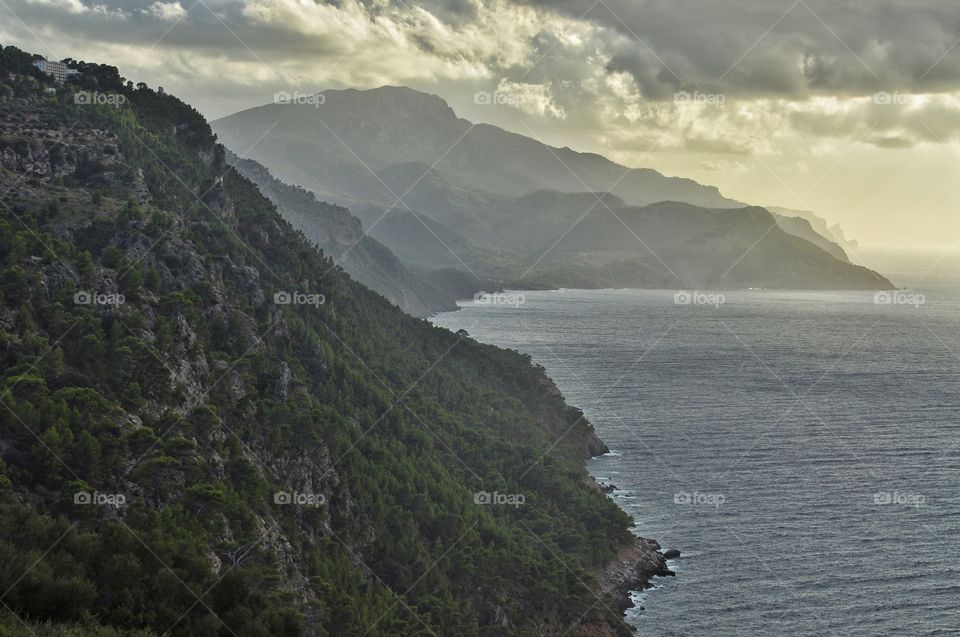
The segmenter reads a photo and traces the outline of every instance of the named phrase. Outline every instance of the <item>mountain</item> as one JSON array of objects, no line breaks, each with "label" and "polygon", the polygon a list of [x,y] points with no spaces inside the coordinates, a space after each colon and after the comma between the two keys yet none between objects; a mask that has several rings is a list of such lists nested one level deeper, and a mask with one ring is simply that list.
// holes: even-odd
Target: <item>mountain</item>
[{"label": "mountain", "polygon": [[[295,228],[301,231],[339,266],[348,271],[352,277],[414,316],[425,316],[431,313],[457,309],[456,299],[464,297],[461,288],[448,289],[438,282],[442,274],[429,272],[418,273],[403,264],[387,247],[364,233],[360,221],[345,208],[318,201],[313,194],[299,187],[288,185],[274,178],[264,166],[250,159],[242,159],[227,151],[227,162],[241,174],[255,183],[263,194],[269,198],[283,217]],[[464,278],[454,270],[449,274],[457,279]]]},{"label": "mountain", "polygon": [[[725,288],[767,287],[821,289],[888,289],[893,285],[882,276],[866,268],[850,264],[839,247],[814,233],[804,220],[782,219],[759,207],[740,209],[706,209],[680,202],[663,202],[642,207],[630,206],[612,194],[540,191],[504,202],[489,216],[453,214],[438,221],[421,213],[414,222],[411,213],[391,213],[370,230],[373,237],[396,248],[399,258],[422,267],[457,267],[458,260],[480,276],[506,282],[508,287]],[[417,230],[429,223],[430,233]],[[483,237],[482,244],[467,237]]]},{"label": "mountain", "polygon": [[463,121],[441,98],[404,88],[387,87],[366,91],[325,91],[311,105],[273,104],[250,109],[212,123],[215,131],[228,147],[254,157],[281,178],[313,191],[318,197],[349,206],[370,236],[389,248],[408,268],[461,272],[463,285],[529,288],[552,287],[788,287],[818,289],[889,289],[893,285],[879,274],[850,264],[844,250],[806,220],[749,206],[722,197],[716,189],[684,179],[666,177],[652,170],[628,169],[599,156],[552,147],[499,128]]},{"label": "mountain", "polygon": [[[554,383],[525,355],[488,346],[410,316],[341,271],[245,177],[230,167],[208,124],[195,110],[170,95],[126,82],[113,66],[70,62],[79,74],[62,87],[30,69],[33,56],[8,46],[0,54],[0,480],[0,630],[7,634],[156,637],[278,637],[362,635],[630,635],[621,617],[631,590],[669,572],[655,542],[634,538],[631,521],[587,474],[583,461],[606,450],[581,412],[565,403]],[[110,100],[88,99],[81,91],[110,96]]]},{"label": "mountain", "polygon": [[771,210],[773,217],[782,230],[788,233],[801,238],[824,250],[837,259],[844,262],[851,262],[845,250],[836,242],[816,231],[810,221],[806,218],[798,216],[787,216]]},{"label": "mountain", "polygon": [[811,211],[777,207],[769,207],[770,212],[787,217],[797,217],[806,220],[817,234],[838,245],[845,253],[859,251],[858,242],[847,238],[843,229],[839,223],[831,225],[823,218]]},{"label": "mountain", "polygon": [[[531,270],[527,278],[539,285],[565,285],[569,278],[572,264],[576,264],[580,284],[592,283],[589,287],[742,288],[757,287],[837,289],[890,289],[891,283],[877,273],[833,257],[822,248],[782,229],[777,219],[767,210],[759,207],[712,210],[677,202],[664,202],[639,208],[621,205],[608,198],[600,209],[578,223],[574,220],[560,241],[552,240],[554,234],[545,223],[539,225],[548,229],[541,243],[532,245],[540,261],[525,265]],[[582,210],[581,202],[565,206],[556,202],[544,203],[557,197],[539,194],[539,205],[529,204],[523,208],[528,216],[533,211],[565,211],[567,216],[554,231]],[[522,236],[525,218],[500,226]]]},{"label": "mountain", "polygon": [[370,90],[325,91],[316,105],[272,104],[250,109],[213,122],[214,130],[229,148],[260,161],[282,180],[313,190],[323,199],[347,205],[368,202],[391,205],[404,193],[382,184],[377,173],[390,167],[419,162],[430,167],[441,158],[436,170],[453,189],[480,190],[518,196],[540,188],[566,192],[609,191],[636,205],[674,199],[712,207],[737,207],[743,205],[723,197],[716,189],[687,179],[668,177],[649,169],[628,169],[596,154],[576,152],[568,148],[554,148],[530,138],[486,124],[474,124],[458,117],[442,98],[403,87],[386,87]]}]

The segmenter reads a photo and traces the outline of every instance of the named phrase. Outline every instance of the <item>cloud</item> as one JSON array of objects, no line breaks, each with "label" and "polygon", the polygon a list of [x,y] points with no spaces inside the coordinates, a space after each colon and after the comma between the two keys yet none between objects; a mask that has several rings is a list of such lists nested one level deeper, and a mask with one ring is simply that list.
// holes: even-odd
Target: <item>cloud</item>
[{"label": "cloud", "polygon": [[785,126],[801,137],[851,139],[882,148],[905,148],[925,144],[940,144],[960,140],[960,93],[948,95],[941,94],[919,95],[881,93],[868,97],[851,99],[823,98],[799,105],[791,105]]},{"label": "cloud", "polygon": [[162,2],[158,1],[150,5],[149,12],[154,16],[165,21],[175,22],[184,18],[187,14],[186,10],[178,1],[170,2]]},{"label": "cloud", "polygon": [[[954,0],[602,0],[288,0],[3,0],[3,13],[15,12],[17,19],[0,20],[0,41],[55,58],[69,57],[114,64],[130,79],[161,85],[213,118],[268,102],[277,91],[311,93],[328,88],[405,85],[442,96],[465,118],[494,124],[562,146],[602,153],[630,165],[655,167],[669,174],[703,178],[739,200],[815,207],[840,215],[882,185],[886,192],[864,205],[858,233],[879,236],[868,215],[883,209],[890,219],[922,198],[944,226],[959,229],[955,212],[960,201],[951,185],[960,135],[960,19]],[[474,102],[477,92],[511,97],[497,108]],[[885,240],[898,241],[921,232],[908,223]],[[804,200],[810,188],[832,194],[815,203]],[[724,99],[676,101],[678,92]],[[940,240],[944,233],[936,228],[929,240]]]},{"label": "cloud", "polygon": [[80,0],[27,0],[27,4],[50,8],[55,11],[64,11],[69,14],[79,14],[92,10]]},{"label": "cloud", "polygon": [[954,0],[802,0],[792,4],[755,0],[728,0],[720,3],[697,0],[607,0],[597,5],[589,0],[528,0],[528,4],[547,12],[579,17],[619,34],[622,39],[610,39],[612,70],[630,72],[649,99],[663,99],[677,90],[723,92],[732,97],[801,97],[819,94],[867,95],[882,89],[921,92],[948,92],[960,89],[960,51],[954,48],[960,40],[960,25]]},{"label": "cloud", "polygon": [[[446,97],[460,113],[522,132],[565,137],[565,143],[626,158],[657,153],[690,154],[696,166],[752,155],[818,153],[843,141],[890,150],[953,142],[960,133],[960,44],[960,25],[950,0],[809,0],[779,6],[764,0],[728,0],[722,3],[697,0],[565,0],[546,2],[538,0],[204,0],[187,11],[178,0],[7,0],[30,30],[13,21],[0,26],[0,37],[41,52],[115,63],[132,79],[163,85],[215,117],[268,101],[277,90],[312,92],[326,88],[408,85]],[[477,91],[508,96],[507,108],[484,109],[472,102]],[[704,102],[676,103],[677,93],[715,98]],[[876,98],[881,92],[892,96],[888,104]]]},{"label": "cloud", "polygon": [[505,103],[526,113],[543,117],[562,119],[566,117],[563,107],[554,102],[551,89],[549,85],[514,82],[502,80],[493,95],[502,99]]}]

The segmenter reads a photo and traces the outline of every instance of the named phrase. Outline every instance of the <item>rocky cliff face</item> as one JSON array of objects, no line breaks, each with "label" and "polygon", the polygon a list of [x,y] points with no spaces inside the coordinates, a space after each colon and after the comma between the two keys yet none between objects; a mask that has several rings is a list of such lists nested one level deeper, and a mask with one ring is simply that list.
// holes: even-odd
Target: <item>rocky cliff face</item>
[{"label": "rocky cliff face", "polygon": [[127,185],[129,197],[140,204],[148,204],[150,197],[143,171],[129,167],[119,149],[119,141],[115,132],[103,129],[71,125],[55,116],[55,109],[32,100],[10,98],[0,111],[0,168],[20,175],[25,179],[58,179],[89,188],[122,183]]},{"label": "rocky cliff face", "polygon": [[651,588],[654,577],[674,576],[673,572],[668,568],[666,560],[657,541],[638,537],[632,546],[623,547],[618,554],[616,559],[605,568],[602,574],[602,592],[613,594],[622,608],[631,608],[630,593]]},{"label": "rocky cliff face", "polygon": [[0,113],[0,166],[28,177],[41,178],[72,176],[85,164],[97,163],[106,166],[117,165],[119,159],[116,136],[109,131],[84,128],[79,130],[44,117],[33,101],[11,98]]}]

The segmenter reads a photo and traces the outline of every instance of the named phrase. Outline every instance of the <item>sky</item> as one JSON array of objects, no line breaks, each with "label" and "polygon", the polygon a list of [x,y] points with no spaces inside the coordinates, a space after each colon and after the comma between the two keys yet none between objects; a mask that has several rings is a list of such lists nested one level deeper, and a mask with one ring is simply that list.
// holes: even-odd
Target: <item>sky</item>
[{"label": "sky", "polygon": [[442,96],[462,118],[494,124],[560,146],[600,153],[631,167],[647,167],[717,186],[726,196],[752,204],[812,210],[841,226],[864,245],[960,246],[960,7],[955,0],[501,0],[330,0],[0,0],[0,42],[58,59],[67,57],[116,65],[128,79],[166,88],[212,119],[271,101],[278,91],[310,93],[330,88],[404,85]]}]

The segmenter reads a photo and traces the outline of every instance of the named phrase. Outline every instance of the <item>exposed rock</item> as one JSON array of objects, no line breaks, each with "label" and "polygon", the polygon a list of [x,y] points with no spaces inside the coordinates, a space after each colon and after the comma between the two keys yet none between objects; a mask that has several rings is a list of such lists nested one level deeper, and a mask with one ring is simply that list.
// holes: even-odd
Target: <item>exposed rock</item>
[{"label": "exposed rock", "polygon": [[586,439],[586,450],[587,456],[591,458],[600,456],[609,453],[609,449],[603,441],[592,431]]},{"label": "exposed rock", "polygon": [[291,370],[287,361],[282,361],[280,367],[280,373],[276,385],[276,395],[279,400],[286,400],[289,394],[289,386],[291,378]]},{"label": "exposed rock", "polygon": [[656,541],[638,537],[632,546],[623,547],[618,554],[617,559],[606,567],[599,576],[601,593],[612,596],[622,611],[634,606],[630,596],[631,592],[646,589],[652,587],[652,578],[659,576],[674,576],[667,566],[665,556],[660,553],[661,547]]},{"label": "exposed rock", "polygon": [[618,488],[616,485],[610,483],[598,482],[601,492],[606,494],[610,494]]},{"label": "exposed rock", "polygon": [[150,194],[146,182],[144,173],[142,169],[138,168],[135,181],[132,188],[134,198],[140,205],[144,205],[150,202]]}]

